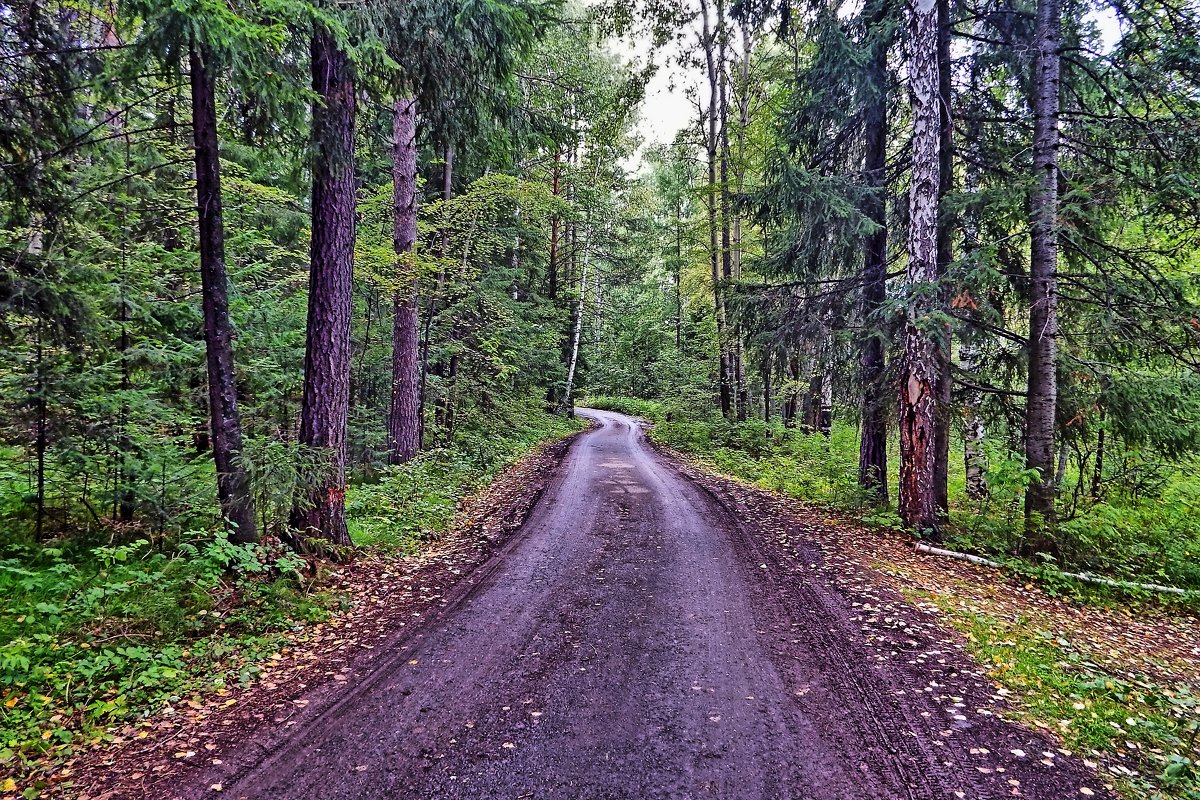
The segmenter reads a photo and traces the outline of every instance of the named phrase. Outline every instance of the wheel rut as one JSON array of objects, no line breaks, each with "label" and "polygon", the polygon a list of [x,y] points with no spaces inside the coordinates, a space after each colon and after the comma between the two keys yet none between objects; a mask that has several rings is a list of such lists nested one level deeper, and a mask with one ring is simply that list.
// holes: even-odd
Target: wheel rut
[{"label": "wheel rut", "polygon": [[[970,743],[963,735],[948,746],[929,719],[942,712],[911,674],[880,669],[845,596],[773,549],[739,519],[739,510],[648,446],[635,422],[616,413],[585,411],[599,426],[575,442],[523,527],[486,563],[465,578],[441,610],[390,643],[391,652],[290,729],[263,728],[235,752],[167,794],[179,798],[212,797],[209,786],[220,783],[224,798],[539,798],[547,800],[686,798],[845,800],[1075,796],[1055,774],[1038,786],[976,768],[956,751]],[[818,566],[822,554],[815,547],[794,551],[800,562]]]}]

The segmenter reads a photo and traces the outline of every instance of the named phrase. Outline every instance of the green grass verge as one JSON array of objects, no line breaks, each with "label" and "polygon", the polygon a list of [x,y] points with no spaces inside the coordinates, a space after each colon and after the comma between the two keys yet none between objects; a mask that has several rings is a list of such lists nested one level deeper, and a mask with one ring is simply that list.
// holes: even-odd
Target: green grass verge
[{"label": "green grass verge", "polygon": [[1146,678],[1114,675],[1064,640],[1027,618],[1014,621],[961,609],[950,598],[921,594],[921,598],[935,603],[945,611],[947,621],[966,635],[970,654],[1017,699],[1018,714],[1025,721],[1048,729],[1062,740],[1064,748],[1091,760],[1124,796],[1141,800],[1200,800],[1200,755],[1197,738],[1200,725],[1197,695],[1186,684],[1160,685]]}]

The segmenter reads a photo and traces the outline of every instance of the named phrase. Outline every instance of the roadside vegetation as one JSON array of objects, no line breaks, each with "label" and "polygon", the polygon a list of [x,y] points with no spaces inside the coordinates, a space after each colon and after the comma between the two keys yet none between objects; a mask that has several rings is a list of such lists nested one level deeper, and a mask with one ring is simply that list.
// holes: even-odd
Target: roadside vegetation
[{"label": "roadside vegetation", "polygon": [[[1020,573],[1035,576],[1053,590],[1104,599],[1114,593],[1085,586],[1060,575],[1063,571],[1086,572],[1123,580],[1173,586],[1193,593],[1190,602],[1200,608],[1200,493],[1200,483],[1191,460],[1172,464],[1151,459],[1147,464],[1160,472],[1156,490],[1147,497],[1145,485],[1124,485],[1115,477],[1103,502],[1081,502],[1056,527],[1060,549],[1058,558],[1022,558],[1019,547],[1025,532],[1021,501],[1030,476],[1017,459],[992,453],[985,473],[990,493],[976,500],[966,495],[962,463],[952,463],[949,476],[951,510],[943,541],[946,547],[1001,560]],[[649,434],[654,441],[687,453],[718,471],[824,508],[852,512],[870,523],[903,528],[892,504],[881,504],[854,479],[859,445],[856,425],[834,421],[828,435],[760,421],[737,424],[713,415],[701,420],[683,418],[686,412],[663,401],[597,396],[580,401],[592,407],[614,410],[645,418],[653,424]],[[1133,593],[1135,598],[1147,599],[1157,596],[1152,592]],[[1068,471],[1063,481],[1076,479]]]},{"label": "roadside vegetation", "polygon": [[[271,535],[251,544],[234,544],[220,531],[183,531],[147,539],[126,531],[121,543],[77,537],[50,543],[8,544],[0,563],[0,683],[0,767],[17,770],[22,762],[66,759],[82,745],[109,741],[122,724],[153,712],[196,703],[198,699],[256,679],[262,660],[275,657],[292,632],[328,618],[349,600],[333,582],[337,568],[301,555]],[[452,444],[428,451],[404,465],[385,467],[349,487],[346,512],[361,559],[394,559],[418,553],[450,528],[462,501],[539,443],[580,430],[580,422],[527,409],[520,416],[462,428]]]},{"label": "roadside vegetation", "polygon": [[[278,636],[340,607],[323,578],[362,550],[409,556],[450,525],[457,503],[538,442],[577,429],[568,412],[579,396],[649,417],[657,440],[747,481],[935,543],[1004,561],[1052,591],[1097,595],[1059,577],[1067,570],[1162,584],[1200,592],[1200,77],[1195,48],[1200,8],[1155,0],[1069,5],[1056,0],[904,3],[566,2],[551,0],[178,3],[15,0],[0,8],[0,597],[0,769],[100,734],[109,721],[159,710],[222,682],[245,681]],[[670,60],[694,114],[670,141],[644,142],[637,123],[658,67]],[[624,59],[610,42],[632,35],[647,57]]]}]

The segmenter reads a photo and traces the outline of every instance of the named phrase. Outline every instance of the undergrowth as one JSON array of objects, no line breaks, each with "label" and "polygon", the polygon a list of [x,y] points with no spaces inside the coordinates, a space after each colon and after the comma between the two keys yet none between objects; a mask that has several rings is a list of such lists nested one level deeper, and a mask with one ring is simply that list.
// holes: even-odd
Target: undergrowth
[{"label": "undergrowth", "polygon": [[542,441],[560,438],[583,428],[583,421],[529,411],[460,431],[452,446],[425,451],[407,464],[386,468],[374,481],[353,486],[347,495],[347,516],[352,539],[360,546],[392,551],[413,552],[429,539],[445,531],[451,524],[458,504],[463,498],[487,484],[499,473]]},{"label": "undergrowth", "polygon": [[[38,545],[24,540],[0,545],[0,752],[0,775],[23,773],[23,766],[67,759],[81,744],[107,741],[120,724],[213,691],[252,681],[260,671],[257,664],[279,650],[289,632],[326,618],[346,601],[326,588],[319,564],[304,561],[272,537],[252,546],[234,545],[222,534],[198,530],[171,535],[138,536],[136,530],[113,529],[111,544],[84,544],[84,536]],[[461,428],[452,443],[427,452],[405,465],[389,468],[370,482],[351,486],[347,494],[348,523],[355,545],[389,556],[410,553],[449,528],[459,501],[484,485],[538,443],[582,429],[583,422],[551,416],[530,407]],[[0,783],[7,793],[17,786],[11,777]]]},{"label": "undergrowth", "polygon": [[6,599],[0,614],[0,767],[12,768],[29,759],[67,755],[82,740],[107,738],[106,727],[210,687],[251,680],[258,670],[254,664],[274,651],[281,634],[294,625],[326,618],[335,597],[310,590],[312,582],[303,575],[304,562],[275,542],[248,546],[233,545],[226,537],[193,532],[180,538],[171,553],[162,552],[145,539],[78,552],[52,547],[10,547],[0,562],[0,595]]},{"label": "undergrowth", "polygon": [[1142,800],[1200,800],[1200,750],[1197,745],[1200,728],[1200,699],[1186,684],[1162,685],[1142,676],[1116,676],[1059,637],[1028,619],[1011,620],[961,610],[948,597],[926,596],[946,611],[949,621],[966,635],[969,650],[990,676],[1017,696],[1020,715],[1031,723],[1051,730],[1067,749],[1084,757],[1125,796]]}]

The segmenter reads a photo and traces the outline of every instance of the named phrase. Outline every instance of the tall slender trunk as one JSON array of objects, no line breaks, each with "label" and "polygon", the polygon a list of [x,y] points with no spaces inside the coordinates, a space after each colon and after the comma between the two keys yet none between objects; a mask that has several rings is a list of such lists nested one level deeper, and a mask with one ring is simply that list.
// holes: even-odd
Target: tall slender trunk
[{"label": "tall slender trunk", "polygon": [[929,318],[936,307],[940,124],[937,42],[938,26],[937,0],[916,0],[912,8],[909,75],[913,122],[907,278],[909,302],[909,314],[904,333],[904,353],[901,371],[899,411],[901,464],[900,469],[899,514],[906,527],[937,535],[941,520],[936,498],[935,479],[937,396],[939,369],[937,335],[928,330]]},{"label": "tall slender trunk", "polygon": [[[594,227],[589,214],[585,230],[581,273],[579,282],[580,290],[579,295],[575,302],[574,309],[572,332],[566,380],[563,397],[558,409],[571,412],[573,405],[573,392],[582,332],[583,313],[586,305],[585,295],[588,282],[588,276],[591,259],[591,243]],[[599,175],[600,160],[597,154],[592,182],[595,183]]]},{"label": "tall slender trunk", "polygon": [[[549,247],[548,274],[548,297],[552,300],[557,299],[558,291],[558,274],[559,244],[561,224],[561,217],[557,213],[551,219],[551,233]],[[561,150],[556,148],[552,173],[552,196],[559,197],[561,190]]]},{"label": "tall slender trunk", "polygon": [[[864,160],[865,214],[877,228],[864,239],[862,313],[867,331],[860,356],[860,366],[863,388],[862,415],[859,461],[859,484],[881,501],[887,501],[887,422],[886,409],[888,392],[885,383],[885,351],[882,333],[873,329],[882,324],[880,313],[886,301],[887,251],[886,203],[884,198],[888,131],[887,110],[887,63],[888,43],[877,42],[868,67],[868,96],[864,116],[865,154]],[[881,1],[876,4],[869,22],[870,29],[875,30],[885,22],[885,5]]]},{"label": "tall slender trunk", "polygon": [[228,280],[226,272],[220,163],[215,102],[215,80],[203,49],[193,43],[189,52],[198,219],[200,264],[212,454],[215,462],[218,497],[223,516],[231,526],[230,539],[237,542],[251,542],[257,539],[257,519],[248,473],[240,459],[243,443],[237,392],[233,344],[234,334],[228,307]]},{"label": "tall slender trunk", "polygon": [[717,39],[723,33],[712,29],[708,0],[701,0],[702,26],[702,42],[705,53],[709,90],[706,148],[708,181],[706,195],[709,235],[709,256],[713,287],[719,358],[719,397],[722,414],[729,418],[733,411],[733,401],[726,315],[722,277],[722,263],[719,235],[717,170],[719,144],[718,125],[720,82],[716,57]]},{"label": "tall slender trunk", "polygon": [[393,297],[394,312],[391,404],[388,422],[389,440],[388,462],[392,464],[401,464],[413,458],[421,447],[421,417],[420,344],[417,276],[411,260],[417,232],[417,165],[416,161],[417,109],[415,99],[402,97],[395,100],[393,124],[394,248],[397,258],[397,288]]},{"label": "tall slender trunk", "polygon": [[[742,22],[742,53],[738,63],[741,90],[736,92],[738,112],[737,147],[737,158],[734,167],[734,186],[739,199],[745,191],[745,147],[746,131],[750,123],[749,100],[749,73],[751,45],[748,23]],[[746,369],[745,343],[739,327],[736,336],[736,376],[738,420],[745,421],[749,415],[750,401],[750,390]],[[734,281],[740,282],[742,277],[742,215],[736,208],[732,208],[732,235],[731,240],[732,276]]]},{"label": "tall slender trunk", "polygon": [[[446,273],[444,268],[439,268],[435,290],[428,299],[421,339],[419,396],[421,409],[425,409],[427,393],[427,378],[430,371],[429,356],[433,321],[446,288]],[[441,199],[446,202],[452,198],[454,148],[447,144],[444,150]],[[448,230],[442,229],[440,237],[439,255],[445,255],[449,249]],[[424,439],[424,411],[419,416],[419,428],[418,443]],[[435,374],[442,375],[445,369],[440,362],[432,368]],[[442,407],[439,403],[435,410],[436,417],[439,422],[442,418]]]},{"label": "tall slender trunk", "polygon": [[1054,442],[1057,390],[1057,276],[1058,242],[1057,238],[1061,0],[1038,0],[1036,18],[1036,55],[1034,67],[1033,109],[1034,119],[1033,164],[1038,184],[1032,203],[1031,236],[1029,350],[1025,448],[1027,468],[1037,470],[1038,476],[1029,485],[1025,496],[1026,534],[1024,549],[1028,552],[1055,552],[1057,548],[1051,535],[1055,520]]},{"label": "tall slender trunk", "polygon": [[[940,116],[939,145],[939,185],[938,190],[939,212],[937,235],[937,273],[941,288],[938,294],[940,309],[945,310],[949,304],[947,277],[953,257],[953,219],[945,212],[948,208],[947,197],[953,189],[953,131],[950,39],[951,35],[949,0],[937,0],[938,33],[937,37],[938,89]],[[936,352],[938,369],[935,416],[934,490],[937,506],[944,516],[949,510],[948,480],[952,384],[951,379],[951,329],[944,325]]]},{"label": "tall slender trunk", "polygon": [[1100,424],[1097,436],[1097,445],[1093,473],[1090,490],[1090,496],[1093,502],[1099,502],[1102,497],[1104,464],[1106,439],[1105,414],[1104,406],[1100,406],[1099,420]]},{"label": "tall slender trunk", "polygon": [[[978,391],[968,389],[964,394],[963,412],[964,434],[964,461],[967,497],[975,500],[986,498],[989,493],[986,474],[987,460],[984,448],[986,429],[980,410],[982,398]],[[963,216],[963,234],[964,250],[969,257],[979,249],[980,243],[977,204],[981,178],[980,156],[978,149],[981,133],[981,123],[977,112],[969,118],[965,139],[969,152],[964,171],[964,190],[972,199]],[[959,352],[962,371],[969,376],[976,373],[982,353],[973,337],[959,335]],[[979,91],[979,70],[973,58],[969,81],[969,96],[976,97]],[[969,308],[967,314],[975,313]]]},{"label": "tall slender trunk", "polygon": [[794,427],[798,409],[800,393],[799,386],[800,366],[798,358],[794,355],[787,358],[786,367],[786,376],[790,384],[789,389],[782,404],[781,413],[785,427]]},{"label": "tall slender trunk", "polygon": [[770,356],[763,359],[761,367],[761,377],[763,388],[763,418],[765,423],[770,423],[771,419],[772,393],[772,387],[771,383],[772,377],[772,365]]},{"label": "tall slender trunk", "polygon": [[823,368],[821,379],[821,389],[816,424],[817,431],[826,437],[830,436],[832,431],[833,373],[831,363],[827,360]]},{"label": "tall slender trunk", "polygon": [[682,200],[677,200],[674,224],[675,232],[675,257],[673,274],[675,309],[675,343],[677,351],[682,352],[683,302],[682,293],[681,276],[683,265],[683,216]]},{"label": "tall slender trunk", "polygon": [[41,542],[43,536],[46,511],[46,488],[45,484],[47,441],[47,411],[43,335],[42,322],[37,323],[35,362],[35,385],[36,421],[35,442],[36,464],[36,498],[35,541]]},{"label": "tall slender trunk", "polygon": [[305,535],[325,538],[334,545],[350,544],[345,518],[346,439],[349,398],[350,343],[356,194],[354,137],[355,127],[355,88],[350,61],[329,31],[318,25],[314,28],[311,50],[313,88],[319,102],[314,104],[312,126],[316,149],[313,165],[311,257],[304,381],[299,438],[300,443],[324,451],[328,460],[328,472],[310,492],[308,505],[294,508],[291,523]]},{"label": "tall slender trunk", "polygon": [[[120,456],[119,476],[120,488],[117,498],[116,518],[125,523],[130,523],[134,521],[136,504],[135,477],[131,465],[134,448],[133,440],[129,433],[130,419],[130,408],[128,400],[132,387],[132,372],[130,362],[129,305],[122,285],[119,318],[121,325],[119,344],[121,368],[121,378],[120,387],[122,395],[122,401],[119,413],[119,430],[118,445]],[[125,276],[125,246],[123,242],[122,249],[122,284]]]},{"label": "tall slender trunk", "polygon": [[[986,475],[987,461],[984,445],[986,434],[986,427],[980,412],[981,399],[978,392],[972,391],[965,397],[963,411],[964,433],[964,457],[966,492],[969,498],[978,499],[986,498],[989,492]],[[963,371],[967,374],[973,374],[978,368],[979,351],[974,342],[963,340],[960,345],[960,360]]]},{"label": "tall slender trunk", "polygon": [[[724,0],[717,0],[718,22],[718,106],[720,207],[721,257],[721,271],[724,282],[728,287],[736,280],[732,214],[730,192],[730,164],[731,152],[729,132],[729,83],[726,67],[728,60],[728,35]],[[732,399],[736,421],[746,422],[748,397],[744,370],[741,359],[741,326],[734,324],[727,347],[728,378],[733,394]]]}]

